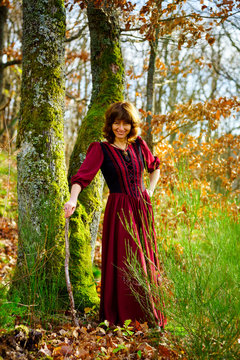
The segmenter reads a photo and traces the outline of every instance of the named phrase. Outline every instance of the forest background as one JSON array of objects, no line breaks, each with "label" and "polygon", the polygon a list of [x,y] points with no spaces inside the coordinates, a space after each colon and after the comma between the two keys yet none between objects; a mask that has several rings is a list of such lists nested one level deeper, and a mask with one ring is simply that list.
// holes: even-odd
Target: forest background
[{"label": "forest background", "polygon": [[[1,303],[1,322],[3,327],[10,327],[20,320],[32,325],[40,318],[47,319],[69,307],[64,275],[64,221],[62,207],[68,196],[67,180],[79,167],[91,142],[102,139],[103,113],[110,103],[125,98],[134,103],[141,114],[141,134],[161,161],[161,177],[153,198],[159,253],[162,260],[164,281],[161,292],[148,282],[156,299],[165,298],[165,311],[169,320],[167,342],[174,352],[173,357],[234,359],[239,357],[238,331],[239,298],[239,196],[240,186],[239,155],[240,151],[239,88],[239,61],[240,1],[140,1],[136,3],[121,1],[28,1],[0,0],[0,93],[1,179],[1,270],[3,299]],[[99,252],[95,253],[93,272],[92,266],[95,244],[100,248],[101,214],[107,193],[100,174],[90,187],[81,194],[78,209],[70,221],[70,271],[77,310],[96,316],[99,300],[98,296],[100,267]],[[137,346],[131,335],[99,350],[99,358],[132,356],[160,356],[166,344],[161,339],[147,350]],[[129,276],[137,276],[144,286],[146,280],[137,265],[129,258]],[[49,356],[62,356],[62,342],[57,349],[49,346]],[[18,176],[18,198],[16,192],[16,176]],[[94,350],[89,349],[84,359]],[[72,356],[77,356],[72,349]],[[147,304],[143,305],[148,312]]]}]

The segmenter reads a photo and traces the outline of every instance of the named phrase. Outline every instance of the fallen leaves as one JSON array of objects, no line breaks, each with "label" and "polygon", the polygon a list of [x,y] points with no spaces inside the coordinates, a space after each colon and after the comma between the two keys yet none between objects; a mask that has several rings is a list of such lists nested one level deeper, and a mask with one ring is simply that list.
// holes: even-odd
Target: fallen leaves
[{"label": "fallen leaves", "polygon": [[[104,359],[179,359],[178,354],[164,345],[153,346],[151,343],[151,338],[149,335],[149,331],[147,324],[140,324],[137,322],[131,326],[132,331],[130,335],[126,334],[126,329],[119,327],[104,328],[104,325],[100,326],[96,324],[89,323],[87,326],[83,325],[78,328],[72,327],[66,329],[68,330],[61,329],[53,335],[49,334],[47,338],[48,345],[46,350],[46,339],[39,351],[39,353],[51,354],[53,359],[63,359],[67,356],[68,359],[84,359],[88,360],[93,359],[97,360]],[[161,338],[161,334],[159,334],[159,341]]]},{"label": "fallen leaves", "polygon": [[0,223],[0,279],[2,283],[6,282],[9,275],[13,270],[16,263],[17,255],[17,241],[18,237],[17,228],[17,224],[12,220],[5,218],[1,218]]},{"label": "fallen leaves", "polygon": [[164,337],[168,333],[158,333],[157,337],[152,335],[147,323],[141,324],[137,322],[131,325],[132,333],[128,336],[124,335],[124,328],[112,326],[112,327],[101,326],[92,321],[87,324],[83,323],[78,327],[73,327],[68,323],[52,331],[46,331],[42,329],[33,330],[29,329],[25,326],[17,326],[15,330],[7,334],[3,334],[0,338],[0,355],[6,360],[20,359],[33,360],[50,357],[55,360],[78,359],[86,360],[117,359],[146,359],[173,360],[182,359],[182,355],[167,347]]}]

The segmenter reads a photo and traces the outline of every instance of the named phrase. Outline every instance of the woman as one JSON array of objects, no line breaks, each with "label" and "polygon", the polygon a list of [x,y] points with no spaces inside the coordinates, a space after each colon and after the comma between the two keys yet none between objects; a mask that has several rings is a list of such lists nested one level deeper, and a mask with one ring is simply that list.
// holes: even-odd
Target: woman
[{"label": "woman", "polygon": [[[126,249],[130,248],[132,253],[136,253],[143,269],[147,272],[146,255],[150,259],[152,276],[156,277],[156,271],[159,267],[151,242],[156,246],[155,235],[153,224],[153,216],[150,198],[153,193],[156,184],[159,178],[159,159],[152,155],[146,143],[137,135],[139,122],[139,117],[136,108],[130,103],[125,101],[112,104],[106,112],[105,117],[104,136],[107,141],[93,143],[89,146],[86,157],[76,175],[71,178],[72,187],[70,200],[64,205],[65,217],[71,216],[76,208],[78,194],[89,184],[100,168],[110,190],[110,193],[106,207],[104,218],[102,242],[102,270],[100,316],[101,321],[106,319],[112,324],[123,324],[126,319],[139,320],[146,320],[146,315],[142,308],[136,300],[127,284],[126,277],[127,268],[126,263]],[[158,326],[164,327],[165,320],[161,312],[154,307],[153,299],[151,297],[152,310]],[[144,166],[150,174],[150,183],[149,188],[145,189],[143,179]],[[149,241],[148,228],[151,227],[154,239]],[[134,230],[134,240],[127,229],[128,225]]]}]

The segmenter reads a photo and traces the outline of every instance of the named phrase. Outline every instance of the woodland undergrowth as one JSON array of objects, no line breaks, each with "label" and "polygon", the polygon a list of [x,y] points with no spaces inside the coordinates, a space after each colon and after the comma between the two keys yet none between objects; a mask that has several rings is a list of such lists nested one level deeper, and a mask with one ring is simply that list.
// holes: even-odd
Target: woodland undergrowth
[{"label": "woodland undergrowth", "polygon": [[[86,308],[83,314],[78,313],[80,324],[79,328],[72,327],[69,310],[54,313],[48,309],[38,308],[38,302],[27,306],[21,304],[17,295],[7,296],[10,276],[13,273],[17,255],[17,232],[16,171],[15,156],[1,152],[0,231],[0,249],[1,263],[0,267],[1,285],[0,318],[1,339],[0,358],[12,359],[20,354],[23,359],[208,359],[239,359],[239,332],[238,319],[240,306],[239,281],[239,244],[238,240],[240,231],[239,216],[239,204],[237,196],[216,194],[204,182],[200,183],[195,181],[188,172],[186,166],[179,168],[177,182],[168,187],[160,182],[153,199],[158,247],[157,255],[161,264],[160,288],[150,281],[132,258],[129,264],[129,276],[135,276],[148,293],[150,288],[158,308],[163,311],[168,321],[164,331],[157,331],[149,324],[131,323],[127,321],[123,327],[111,327],[107,322],[98,324],[98,309]],[[99,278],[101,265],[100,258],[100,246],[98,242],[95,260],[94,273]],[[146,302],[142,304],[151,318],[151,309]],[[98,278],[96,282],[99,293],[101,285]]]},{"label": "woodland undergrowth", "polygon": [[[128,277],[138,281],[145,290],[145,296],[139,298],[139,294],[135,294],[142,306],[149,314],[150,319],[152,312],[151,302],[144,299],[154,299],[155,306],[164,313],[168,320],[166,328],[172,335],[172,341],[177,347],[181,344],[188,359],[239,359],[239,326],[240,292],[239,286],[240,274],[240,250],[239,237],[240,231],[239,214],[240,210],[238,196],[217,194],[213,192],[205,180],[201,183],[194,180],[186,167],[182,163],[178,170],[178,175],[174,186],[161,185],[156,189],[153,201],[155,212],[155,227],[157,235],[158,248],[156,254],[160,262],[160,273],[157,284],[149,273],[145,273],[134,254],[128,252]],[[148,232],[149,242],[153,239],[153,232]],[[131,223],[126,225],[131,233]],[[148,296],[150,290],[152,297]]]},{"label": "woodland undergrowth", "polygon": [[[146,323],[141,324],[137,322],[131,323],[130,319],[126,321],[123,327],[112,327],[106,322],[98,324],[98,309],[92,308],[85,308],[84,313],[76,312],[79,319],[79,327],[74,327],[71,322],[71,316],[68,306],[62,311],[54,311],[54,301],[46,306],[45,302],[41,302],[40,298],[44,296],[44,284],[38,284],[38,292],[34,297],[34,281],[30,290],[33,302],[29,304],[22,304],[18,294],[11,293],[10,297],[8,291],[17,260],[17,201],[16,186],[17,182],[16,165],[16,154],[8,154],[2,151],[1,155],[0,177],[1,181],[0,202],[0,297],[0,360],[27,359],[56,359],[60,360],[67,359],[173,359],[184,358],[184,350],[180,347],[177,352],[168,339],[168,333],[162,333],[153,329]],[[97,245],[93,270],[96,280],[97,290],[100,294],[100,281],[101,255],[100,243],[98,240]],[[44,257],[39,254],[36,259],[37,266],[36,271],[36,282],[41,280],[37,273],[44,270]],[[39,294],[41,287],[43,292]]]}]

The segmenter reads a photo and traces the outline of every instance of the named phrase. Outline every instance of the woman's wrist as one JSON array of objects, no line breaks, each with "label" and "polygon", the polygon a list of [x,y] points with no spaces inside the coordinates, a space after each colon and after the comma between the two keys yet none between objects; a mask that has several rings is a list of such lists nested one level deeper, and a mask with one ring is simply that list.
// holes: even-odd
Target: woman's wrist
[{"label": "woman's wrist", "polygon": [[75,199],[71,198],[70,197],[69,202],[73,204],[72,205],[76,206],[77,202],[77,199],[73,198]]},{"label": "woman's wrist", "polygon": [[81,192],[81,186],[78,184],[73,184],[71,189],[70,200],[68,200],[76,205],[74,206],[76,206],[79,193]]}]

